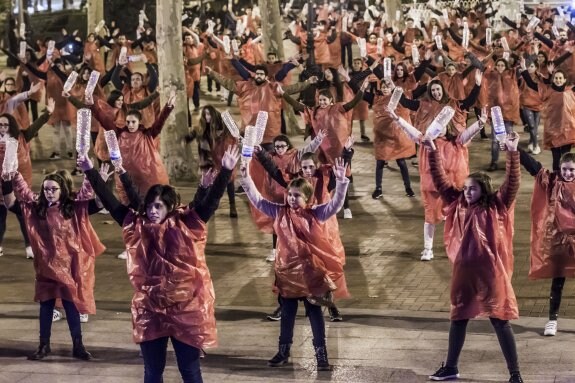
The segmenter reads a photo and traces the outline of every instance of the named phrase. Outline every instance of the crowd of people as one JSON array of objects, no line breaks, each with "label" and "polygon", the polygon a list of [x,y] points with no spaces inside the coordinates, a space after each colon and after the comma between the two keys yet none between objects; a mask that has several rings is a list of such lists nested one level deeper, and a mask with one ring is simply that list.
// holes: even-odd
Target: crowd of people
[{"label": "crowd of people", "polygon": [[[27,256],[34,261],[40,332],[39,347],[28,359],[40,360],[50,356],[51,322],[62,317],[56,306],[64,308],[73,343],[74,358],[92,360],[82,341],[81,323],[95,313],[94,280],[96,257],[105,251],[88,217],[98,212],[108,214],[121,226],[125,249],[117,258],[127,260],[128,275],[135,293],[132,301],[133,339],[141,348],[146,383],[162,382],[168,339],[173,344],[183,381],[202,382],[200,363],[204,349],[216,346],[215,295],[206,259],[207,223],[226,191],[231,219],[237,219],[236,194],[246,194],[256,228],[273,237],[267,261],[273,262],[278,307],[267,319],[280,321],[278,352],[267,363],[272,368],[288,363],[298,305],[302,300],[311,326],[318,371],[330,370],[322,307],[327,307],[331,322],[344,320],[334,301],[350,297],[345,278],[345,254],[336,213],[343,209],[343,219],[353,219],[348,193],[352,177],[353,123],[358,120],[361,142],[373,144],[375,167],[373,199],[384,198],[383,172],[390,161],[397,161],[407,198],[414,198],[408,163],[418,165],[424,214],[422,261],[432,262],[435,225],[444,222],[444,246],[452,267],[449,345],[445,363],[428,378],[438,381],[459,378],[458,361],[470,318],[489,317],[506,361],[512,383],[522,382],[511,321],[518,318],[518,304],[512,287],[514,212],[522,165],[535,179],[531,209],[531,279],[552,279],[545,335],[556,336],[562,292],[566,278],[575,276],[574,208],[575,182],[575,94],[574,27],[571,8],[528,7],[521,4],[515,18],[505,17],[492,2],[437,4],[433,1],[387,12],[382,1],[320,3],[293,11],[293,0],[280,5],[286,21],[285,39],[296,45],[301,53],[282,62],[275,50],[263,51],[260,8],[232,0],[216,13],[209,3],[183,16],[182,32],[189,132],[181,141],[196,144],[202,177],[194,199],[185,206],[170,181],[157,142],[177,99],[173,89],[163,107],[159,103],[157,51],[154,29],[142,11],[136,32],[119,30],[113,22],[100,24],[85,37],[64,30],[60,40],[40,39],[29,41],[21,30],[20,51],[3,50],[17,65],[15,76],[1,75],[0,146],[3,162],[0,214],[0,256],[8,211],[18,216]],[[46,124],[54,129],[52,159],[77,158],[77,168],[47,174],[40,185],[33,185],[30,142]],[[491,160],[485,171],[498,171],[500,150],[506,152],[504,183],[495,189],[488,173],[470,168],[468,149],[477,135],[491,140]],[[91,109],[90,136],[99,171],[85,153],[77,153],[73,142],[77,110]],[[296,149],[287,134],[285,115],[291,109],[300,116],[306,142]],[[235,101],[239,108],[239,129],[231,116],[210,103],[215,91],[229,107]],[[533,157],[550,150],[553,169],[546,169]],[[517,127],[530,134],[526,149],[521,149]],[[81,189],[75,190],[72,175],[85,175]],[[365,127],[370,119],[374,128],[371,139]],[[260,127],[256,143],[247,135]],[[538,132],[541,121],[544,129],[541,146]],[[313,11],[313,30],[306,21]],[[40,114],[37,105],[45,103],[46,111]],[[261,127],[261,111],[268,120]]]}]

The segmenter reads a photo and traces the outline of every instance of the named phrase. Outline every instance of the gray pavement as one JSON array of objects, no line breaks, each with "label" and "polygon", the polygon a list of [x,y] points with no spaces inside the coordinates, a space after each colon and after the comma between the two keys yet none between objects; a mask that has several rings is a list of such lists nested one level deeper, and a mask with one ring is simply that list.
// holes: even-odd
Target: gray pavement
[{"label": "gray pavement", "polygon": [[[347,255],[346,273],[352,299],[340,302],[344,317],[343,323],[327,323],[328,349],[331,362],[337,367],[332,373],[315,373],[310,328],[303,314],[296,322],[293,364],[277,369],[266,368],[266,362],[276,351],[279,323],[263,321],[264,315],[274,308],[275,298],[271,292],[273,272],[264,260],[271,246],[271,237],[257,232],[249,217],[246,198],[238,200],[239,220],[228,219],[228,202],[226,196],[209,226],[207,256],[216,291],[219,347],[209,352],[202,364],[206,382],[289,382],[322,381],[357,382],[421,382],[444,361],[447,345],[450,267],[442,246],[442,227],[436,232],[434,261],[420,262],[423,220],[417,168],[409,167],[417,198],[405,198],[398,168],[392,163],[384,172],[384,198],[372,201],[374,163],[371,145],[358,144],[353,164],[354,176],[351,203],[354,219],[340,221],[341,232]],[[143,369],[137,346],[132,343],[129,304],[131,293],[124,262],[114,258],[123,248],[119,227],[104,215],[92,216],[93,224],[108,249],[97,261],[96,296],[98,311],[83,328],[85,343],[97,359],[92,362],[81,362],[71,359],[71,346],[65,321],[55,323],[53,330],[53,356],[42,362],[28,362],[24,356],[37,347],[37,305],[33,303],[33,266],[25,259],[21,236],[14,216],[10,215],[4,245],[5,254],[0,262],[0,382],[142,382]],[[527,274],[529,263],[529,206],[533,179],[524,171],[516,211],[514,284],[522,318],[513,322],[525,382],[575,382],[575,285],[569,280],[565,287],[558,334],[554,339],[541,336],[546,317],[549,281],[528,281]],[[508,379],[504,361],[489,321],[476,320],[470,326],[460,365],[463,382],[502,382]],[[35,161],[34,185],[39,185],[43,172],[58,167],[72,168],[72,160],[45,161],[51,150],[52,129],[46,126],[33,146]],[[489,164],[489,142],[476,139],[470,147],[471,169],[482,169]],[[174,359],[170,353],[165,382],[179,381]],[[177,184],[185,202],[191,198],[195,185]],[[203,100],[225,110],[220,101],[208,95]],[[550,165],[550,153],[546,152],[536,157],[546,165]],[[500,184],[504,172],[494,172],[495,184]],[[299,146],[303,138],[295,136],[294,141]]]}]

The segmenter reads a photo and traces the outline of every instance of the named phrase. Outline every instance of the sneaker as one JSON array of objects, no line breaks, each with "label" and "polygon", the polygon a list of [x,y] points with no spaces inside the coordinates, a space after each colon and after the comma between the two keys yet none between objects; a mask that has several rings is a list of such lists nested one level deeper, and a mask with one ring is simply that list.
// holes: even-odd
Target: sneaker
[{"label": "sneaker", "polygon": [[31,247],[32,246],[26,246],[25,251],[26,255],[26,259],[33,259],[34,257],[33,251]]},{"label": "sneaker", "polygon": [[361,140],[364,142],[370,142],[370,138],[369,137],[365,135],[361,135]]},{"label": "sneaker", "polygon": [[527,147],[527,151],[528,153],[532,153],[534,148],[533,144],[531,143],[529,143]]},{"label": "sneaker", "polygon": [[244,195],[245,193],[245,192],[242,186],[240,186],[235,190],[235,194],[238,195]]},{"label": "sneaker", "polygon": [[281,311],[281,306],[278,306],[274,311],[273,313],[266,316],[266,319],[270,321],[277,321],[281,320],[281,315],[282,309]]},{"label": "sneaker", "polygon": [[495,171],[498,170],[498,166],[497,163],[493,162],[492,162],[486,170],[489,172]]},{"label": "sneaker", "polygon": [[343,318],[340,312],[335,305],[331,307],[330,306],[328,312],[329,310],[330,320],[332,322],[339,322],[343,321]]},{"label": "sneaker", "polygon": [[536,145],[533,149],[532,153],[533,155],[537,155],[541,153],[541,149],[540,149],[539,145]]},{"label": "sneaker", "polygon": [[460,378],[459,377],[458,367],[450,367],[444,366],[443,362],[441,366],[433,375],[429,375],[429,379],[435,381],[442,381],[454,379]]},{"label": "sneaker", "polygon": [[83,323],[88,323],[89,319],[89,315],[87,314],[80,314],[80,322]]},{"label": "sneaker", "polygon": [[550,320],[546,323],[544,331],[544,336],[555,336],[557,331],[558,321],[556,320]]},{"label": "sneaker", "polygon": [[434,257],[432,249],[424,249],[421,253],[421,261],[429,261],[433,259]]},{"label": "sneaker", "polygon": [[55,322],[60,321],[62,319],[62,315],[59,310],[54,309],[53,312],[53,316],[52,321]]},{"label": "sneaker", "polygon": [[372,194],[372,198],[374,199],[378,199],[382,198],[382,189],[380,188],[376,188]]},{"label": "sneaker", "polygon": [[345,208],[347,209],[344,209],[344,213],[343,218],[346,219],[352,219],[353,217],[351,210],[349,208]]},{"label": "sneaker", "polygon": [[276,253],[276,249],[272,249],[270,253],[266,258],[266,261],[269,262],[273,262],[275,261]]},{"label": "sneaker", "polygon": [[107,215],[109,214],[109,211],[107,209],[103,208],[98,212],[98,214]]},{"label": "sneaker", "polygon": [[515,372],[513,373],[512,373],[508,382],[511,383],[524,383],[524,382],[519,372]]},{"label": "sneaker", "polygon": [[59,153],[58,152],[54,152],[50,155],[49,159],[52,160],[57,160],[61,158]]},{"label": "sneaker", "polygon": [[67,152],[68,159],[74,159],[74,155],[73,152],[69,151],[70,152]]},{"label": "sneaker", "polygon": [[416,167],[418,166],[418,160],[419,159],[415,158],[411,160],[411,164]]},{"label": "sneaker", "polygon": [[0,256],[3,256],[4,254],[3,249],[4,248],[0,247]]},{"label": "sneaker", "polygon": [[384,168],[388,168],[389,166],[389,165],[388,161],[384,161],[383,166]]},{"label": "sneaker", "polygon": [[406,196],[411,197],[415,197],[415,194],[411,188],[410,187],[405,189],[406,195]]},{"label": "sneaker", "polygon": [[127,250],[125,250],[117,256],[118,259],[127,260],[128,256],[128,254]]}]

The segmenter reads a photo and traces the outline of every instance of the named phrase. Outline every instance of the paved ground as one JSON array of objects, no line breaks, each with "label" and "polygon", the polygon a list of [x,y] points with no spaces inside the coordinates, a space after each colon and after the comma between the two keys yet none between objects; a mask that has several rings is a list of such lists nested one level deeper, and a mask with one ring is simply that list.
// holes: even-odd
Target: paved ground
[{"label": "paved ground", "polygon": [[[263,315],[274,307],[275,299],[271,292],[272,276],[270,265],[263,261],[271,246],[271,238],[256,231],[249,218],[246,199],[241,199],[238,208],[241,218],[231,221],[227,214],[228,202],[226,196],[209,226],[209,244],[206,251],[217,295],[220,347],[209,353],[203,364],[205,380],[209,382],[330,381],[359,382],[419,382],[436,369],[444,357],[447,345],[450,267],[441,245],[442,229],[437,230],[435,245],[435,259],[428,263],[421,262],[423,214],[419,196],[412,199],[405,197],[399,171],[393,163],[384,173],[384,198],[372,201],[374,163],[371,146],[358,144],[355,158],[351,205],[353,220],[339,220],[347,257],[347,280],[353,298],[340,303],[345,319],[342,323],[328,324],[328,343],[331,360],[338,368],[331,374],[316,374],[313,370],[310,328],[302,316],[297,322],[294,364],[282,369],[267,369],[264,362],[275,353],[279,324],[262,321]],[[33,264],[26,260],[16,220],[11,214],[4,244],[5,254],[0,263],[0,382],[141,382],[142,368],[136,347],[130,339],[129,303],[131,292],[123,262],[114,258],[122,249],[120,230],[106,215],[93,216],[94,226],[108,249],[97,261],[96,299],[99,312],[84,327],[86,343],[97,359],[90,363],[71,361],[65,321],[54,324],[55,355],[43,363],[26,362],[24,355],[37,347],[37,305],[33,304]],[[561,315],[560,332],[556,338],[542,338],[541,332],[546,316],[549,281],[528,282],[529,252],[529,207],[533,180],[524,172],[516,209],[515,272],[513,280],[522,318],[514,324],[522,368],[529,382],[575,382],[575,313],[574,284],[569,280],[565,287]],[[487,321],[477,321],[471,324],[461,363],[462,380],[468,382],[490,382],[507,381],[505,367],[496,339]],[[475,140],[470,148],[472,170],[484,168],[489,162],[489,141]],[[39,185],[43,171],[58,166],[72,168],[72,160],[53,161],[39,160],[35,162],[34,184]],[[46,126],[40,135],[41,146],[35,143],[33,149],[36,157],[45,158],[49,153],[52,131]],[[192,197],[194,186],[187,184],[177,184],[184,201]],[[172,357],[165,382],[179,381]],[[419,191],[417,168],[410,167],[414,190]],[[545,152],[538,157],[545,165],[550,165],[550,153]],[[224,108],[218,100],[209,96],[204,99]],[[495,183],[500,185],[501,171],[494,173]],[[298,146],[303,140],[297,136],[294,140]]]}]

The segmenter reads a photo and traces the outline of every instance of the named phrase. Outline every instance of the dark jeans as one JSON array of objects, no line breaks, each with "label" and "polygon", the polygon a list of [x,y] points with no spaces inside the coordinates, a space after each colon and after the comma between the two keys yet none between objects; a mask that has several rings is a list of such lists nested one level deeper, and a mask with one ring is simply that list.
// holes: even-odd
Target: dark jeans
[{"label": "dark jeans", "polygon": [[[6,230],[7,213],[7,209],[4,205],[0,205],[0,246],[2,245]],[[19,214],[16,214],[24,240],[25,246],[29,246],[30,244],[23,216]]]},{"label": "dark jeans", "polygon": [[[163,383],[163,374],[166,363],[168,337],[163,337],[157,339],[140,343],[141,352],[144,360],[145,370],[144,383]],[[184,383],[203,383],[200,366],[200,349],[186,344],[177,340],[173,337],[170,337],[176,356],[178,366],[182,379]]]},{"label": "dark jeans", "polygon": [[200,105],[200,81],[195,81],[194,84],[194,88],[192,98],[193,104],[196,109],[198,109]]},{"label": "dark jeans", "polygon": [[540,121],[540,113],[526,108],[521,108],[521,111],[526,123],[529,128],[529,132],[530,138],[529,143],[534,146],[538,146],[538,128]]},{"label": "dark jeans", "polygon": [[[498,141],[496,139],[494,130],[492,125],[491,137],[492,135],[491,141],[492,145],[491,146],[491,150],[492,158],[491,162],[496,164],[499,158],[499,151],[500,153],[499,145]],[[506,131],[508,134],[513,132],[513,122],[511,121],[504,121]]]},{"label": "dark jeans", "polygon": [[321,306],[314,305],[310,303],[304,298],[289,298],[281,297],[281,307],[282,311],[280,327],[281,326],[279,341],[279,344],[291,344],[293,340],[293,333],[298,306],[298,301],[303,300],[305,309],[312,329],[313,339],[313,345],[316,347],[325,346],[325,324]]},{"label": "dark jeans", "polygon": [[[55,305],[55,299],[40,302],[40,338],[45,339],[50,339],[51,333],[53,312]],[[81,330],[80,315],[74,303],[66,300],[61,300],[66,313],[66,318],[72,339],[80,338],[82,334]]]},{"label": "dark jeans", "polygon": [[558,277],[552,279],[551,290],[550,294],[549,307],[549,320],[557,320],[558,318],[562,295],[562,292],[566,278],[564,277]]},{"label": "dark jeans", "polygon": [[222,86],[210,77],[208,75],[207,80],[207,87],[209,92],[212,92],[212,84],[215,83],[216,85],[216,90],[219,91],[220,91],[221,87]]},{"label": "dark jeans", "polygon": [[572,145],[568,144],[560,147],[551,148],[552,156],[553,161],[552,164],[553,171],[559,171],[560,169],[560,160],[563,155],[564,154],[570,152],[571,150]]},{"label": "dark jeans", "polygon": [[346,66],[346,54],[347,56],[347,67],[350,68],[352,67],[353,58],[352,51],[352,46],[351,42],[343,44],[342,42],[341,47],[341,61],[342,65]]},{"label": "dark jeans", "polygon": [[[400,169],[401,175],[403,180],[404,186],[406,189],[411,187],[408,169],[405,159],[397,159],[396,162]],[[385,161],[381,160],[376,160],[376,167],[375,178],[376,188],[382,189],[383,172]]]},{"label": "dark jeans", "polygon": [[[502,351],[506,360],[507,366],[510,373],[519,372],[518,359],[513,331],[508,320],[502,320],[495,318],[490,318],[491,323],[496,333]],[[463,347],[466,335],[466,329],[469,319],[451,321],[449,336],[449,343],[447,359],[445,365],[448,367],[457,367],[459,356]]]},{"label": "dark jeans", "polygon": [[29,100],[26,101],[25,104],[27,111],[30,111],[31,109],[32,115],[32,119],[34,122],[37,118],[38,120],[38,105],[37,101],[29,99]]}]

